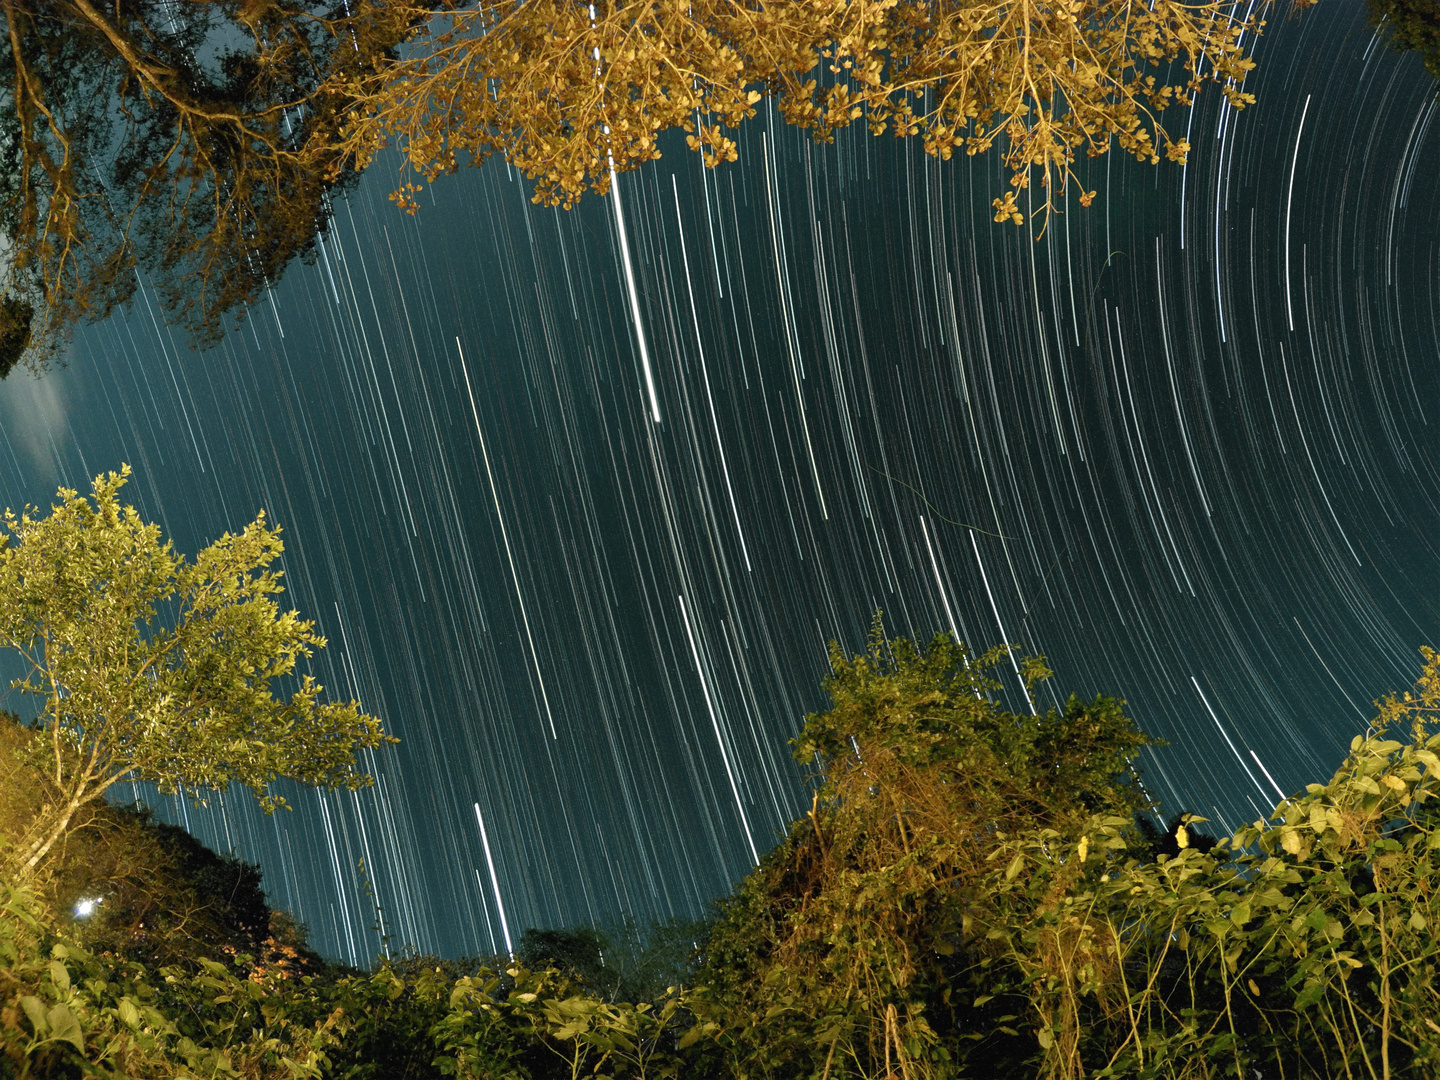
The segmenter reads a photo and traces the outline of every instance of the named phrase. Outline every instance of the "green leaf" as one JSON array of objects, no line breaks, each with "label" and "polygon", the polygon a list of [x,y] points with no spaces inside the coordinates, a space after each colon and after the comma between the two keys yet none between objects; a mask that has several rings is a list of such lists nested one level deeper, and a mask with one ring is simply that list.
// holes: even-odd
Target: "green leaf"
[{"label": "green leaf", "polygon": [[1024,863],[1024,858],[1023,853],[1017,853],[1012,859],[1008,865],[1005,872],[1005,877],[1007,881],[1013,880],[1019,874],[1023,867]]},{"label": "green leaf", "polygon": [[712,1021],[696,1024],[686,1031],[677,1044],[677,1049],[684,1049],[692,1045],[703,1036],[713,1036],[720,1030],[719,1025]]},{"label": "green leaf", "polygon": [[52,960],[49,965],[49,972],[52,982],[62,993],[69,991],[71,984],[69,974],[64,964],[57,960]]},{"label": "green leaf", "polygon": [[1415,909],[1412,913],[1408,921],[1408,925],[1411,930],[1422,931],[1426,929],[1427,923],[1426,919],[1419,909]]},{"label": "green leaf", "polygon": [[80,1052],[84,1053],[84,1036],[78,1021],[68,1008],[62,1004],[58,1004],[49,1010],[47,1016],[53,1039],[69,1042]]},{"label": "green leaf", "polygon": [[1300,993],[1296,997],[1295,1004],[1297,1008],[1304,1009],[1316,1003],[1324,996],[1325,986],[1324,982],[1312,981],[1307,983]]},{"label": "green leaf", "polygon": [[140,1022],[140,1016],[134,1004],[128,997],[120,998],[117,1008],[121,1019],[127,1026],[133,1028],[138,1027]]},{"label": "green leaf", "polygon": [[43,1004],[38,997],[27,995],[20,998],[20,1004],[31,1024],[33,1030],[36,1035],[42,1037],[48,1033],[49,1025]]}]

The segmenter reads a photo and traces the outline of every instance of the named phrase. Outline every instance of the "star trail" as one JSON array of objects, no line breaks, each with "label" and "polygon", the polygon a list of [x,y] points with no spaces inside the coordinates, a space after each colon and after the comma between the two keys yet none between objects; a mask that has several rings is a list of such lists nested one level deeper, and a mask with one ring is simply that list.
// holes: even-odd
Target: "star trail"
[{"label": "star trail", "polygon": [[297,266],[218,348],[195,354],[162,320],[145,283],[131,310],[77,333],[64,368],[0,383],[0,505],[41,504],[126,460],[136,471],[125,496],[188,553],[265,513],[284,528],[287,599],[330,640],[311,668],[332,695],[357,698],[403,741],[364,758],[373,789],[330,793],[278,785],[296,809],[267,819],[241,791],[201,807],[130,788],[211,845],[261,863],[270,900],[306,922],[319,952],[365,966],[388,943],[446,955],[503,952],[524,927],[700,914],[748,871],[810,799],[787,742],[820,707],[828,640],[858,650],[877,609],[892,632],[926,639],[944,629],[979,651],[1005,640],[1046,658],[1056,674],[1030,703],[1012,666],[1002,693],[1015,712],[1062,705],[1069,693],[1119,695],[1141,728],[1169,742],[1142,757],[1143,783],[1168,812],[1188,808],[1227,830],[1267,814],[1284,794],[1328,778],[1380,695],[1414,681],[1420,644],[1439,644],[1440,128],[1434,80],[1374,37],[1361,5],[1335,3],[1292,20],[1277,11],[1255,49],[1254,106],[1236,114],[1213,88],[1163,119],[1194,146],[1187,165],[1145,166],[1115,153],[1077,165],[1095,205],[1081,209],[1073,188],[1042,236],[990,218],[1006,178],[994,157],[933,161],[915,144],[849,130],[822,147],[766,110],[739,132],[740,162],[707,173],[678,138],[642,170],[618,176],[621,202],[588,196],[573,212],[535,207],[523,177],[498,160],[437,182],[413,219],[391,207],[385,159],[336,212],[313,266]]}]

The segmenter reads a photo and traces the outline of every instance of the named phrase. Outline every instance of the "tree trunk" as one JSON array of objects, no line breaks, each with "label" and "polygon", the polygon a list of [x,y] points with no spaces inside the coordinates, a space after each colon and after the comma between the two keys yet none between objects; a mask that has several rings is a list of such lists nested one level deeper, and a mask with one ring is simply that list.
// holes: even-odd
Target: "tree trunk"
[{"label": "tree trunk", "polygon": [[26,874],[31,872],[65,833],[76,811],[93,793],[87,792],[83,785],[69,799],[59,817],[40,840],[33,842],[22,868]]}]

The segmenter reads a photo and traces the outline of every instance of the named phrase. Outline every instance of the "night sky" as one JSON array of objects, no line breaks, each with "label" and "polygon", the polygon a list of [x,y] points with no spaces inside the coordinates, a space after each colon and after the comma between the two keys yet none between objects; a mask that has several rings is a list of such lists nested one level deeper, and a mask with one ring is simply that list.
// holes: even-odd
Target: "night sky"
[{"label": "night sky", "polygon": [[[946,629],[978,650],[1005,640],[1046,656],[1055,673],[1039,706],[1103,692],[1124,698],[1137,724],[1170,744],[1142,758],[1144,784],[1168,811],[1192,809],[1226,831],[1268,813],[1282,794],[1328,778],[1382,693],[1411,685],[1423,643],[1439,644],[1436,542],[1440,524],[1440,127],[1434,80],[1374,39],[1360,3],[1329,2],[1296,21],[1274,11],[1249,84],[1259,103],[1237,115],[1213,88],[1165,120],[1195,146],[1188,167],[1142,165],[1116,154],[1080,165],[1093,207],[1067,202],[1041,241],[990,216],[1005,179],[997,157],[932,161],[914,144],[852,131],[821,147],[765,111],[740,132],[740,162],[707,174],[680,142],[620,184],[645,352],[636,333],[612,200],[589,197],[573,212],[532,206],[527,183],[500,160],[438,182],[414,219],[386,202],[395,174],[383,160],[343,205],[314,267],[297,267],[220,347],[198,355],[160,321],[147,291],[126,315],[78,332],[65,369],[0,383],[0,505],[42,504],[125,460],[136,472],[124,495],[189,554],[264,511],[284,528],[287,598],[330,639],[312,669],[334,696],[358,697],[403,743],[364,758],[375,788],[331,794],[279,785],[296,809],[267,819],[242,789],[200,808],[162,799],[163,812],[215,847],[261,862],[270,899],[307,923],[319,952],[364,966],[382,947],[356,861],[367,864],[391,944],[449,955],[503,951],[507,929],[699,914],[742,877],[810,798],[786,743],[823,699],[827,640],[858,650],[877,608],[893,633],[925,638]],[[1008,707],[1028,708],[1007,665]]]}]

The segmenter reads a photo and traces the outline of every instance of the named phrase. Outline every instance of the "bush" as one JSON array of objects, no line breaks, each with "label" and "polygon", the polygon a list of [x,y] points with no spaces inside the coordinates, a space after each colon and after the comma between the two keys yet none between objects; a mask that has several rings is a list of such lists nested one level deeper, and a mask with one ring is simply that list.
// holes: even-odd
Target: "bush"
[{"label": "bush", "polygon": [[[1161,834],[1149,820],[1130,764],[1146,738],[1104,697],[1037,717],[1008,715],[989,699],[985,671],[1002,653],[974,659],[942,636],[926,650],[877,634],[863,657],[833,656],[832,710],[809,718],[795,751],[823,768],[812,808],[727,900],[692,969],[687,949],[703,926],[527,931],[520,963],[407,956],[365,972],[300,963],[304,932],[272,914],[266,954],[209,956],[202,936],[185,937],[183,964],[158,964],[149,948],[96,951],[34,889],[0,876],[0,1071],[5,1077],[190,1077],[547,1080],[565,1078],[1001,1078],[1175,1080],[1433,1076],[1440,1073],[1438,785],[1440,774],[1440,657],[1428,648],[1415,692],[1384,699],[1374,734],[1356,738],[1333,778],[1284,801],[1271,818],[1217,841],[1182,813]],[[172,839],[171,856],[214,869],[216,882],[244,883],[243,866]],[[245,900],[231,912],[235,933],[258,934]],[[142,816],[125,825],[162,838]]]},{"label": "bush", "polygon": [[672,988],[693,983],[699,944],[709,937],[712,921],[680,918],[655,922],[643,928],[631,920],[608,926],[567,929],[527,929],[521,937],[516,954],[517,962],[532,970],[552,968],[571,974],[589,991],[608,1002],[661,1001]]},{"label": "bush", "polygon": [[296,1023],[291,1013],[311,1011],[303,989],[244,972],[249,957],[233,968],[204,958],[196,960],[199,973],[170,966],[152,970],[139,963],[92,954],[45,921],[45,908],[28,888],[0,878],[0,983],[4,988],[0,1017],[0,1060],[7,1076],[61,1078],[86,1076],[155,1078],[237,1075],[260,1080],[319,1077],[325,1049],[334,1043],[342,1015],[334,1012],[314,1022]]}]

